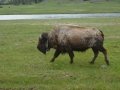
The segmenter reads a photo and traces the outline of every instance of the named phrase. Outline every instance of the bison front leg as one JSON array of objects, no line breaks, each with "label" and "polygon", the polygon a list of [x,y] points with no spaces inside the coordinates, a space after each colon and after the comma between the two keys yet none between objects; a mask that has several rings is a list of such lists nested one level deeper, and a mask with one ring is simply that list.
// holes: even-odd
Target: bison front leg
[{"label": "bison front leg", "polygon": [[68,54],[69,52],[70,60],[71,65],[73,62],[74,55],[73,51],[69,51]]},{"label": "bison front leg", "polygon": [[56,50],[53,57],[50,62],[54,62],[55,61],[55,57],[56,58],[60,55],[60,51],[58,50]]}]

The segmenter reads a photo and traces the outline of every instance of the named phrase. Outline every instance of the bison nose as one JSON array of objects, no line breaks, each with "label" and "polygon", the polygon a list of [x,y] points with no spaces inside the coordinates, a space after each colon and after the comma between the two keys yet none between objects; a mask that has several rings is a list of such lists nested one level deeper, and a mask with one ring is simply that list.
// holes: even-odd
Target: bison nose
[{"label": "bison nose", "polygon": [[43,50],[38,44],[37,49],[44,54],[46,54],[46,50]]}]

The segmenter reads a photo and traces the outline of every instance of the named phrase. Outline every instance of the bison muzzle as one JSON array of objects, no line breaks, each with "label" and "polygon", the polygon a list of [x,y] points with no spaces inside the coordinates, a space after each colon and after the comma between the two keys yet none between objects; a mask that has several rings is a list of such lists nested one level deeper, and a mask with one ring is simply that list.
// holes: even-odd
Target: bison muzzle
[{"label": "bison muzzle", "polygon": [[92,48],[94,55],[94,56],[91,62],[89,63],[94,64],[95,61],[99,53],[99,51],[102,52],[105,58],[105,61],[107,65],[109,65],[109,61],[107,56],[107,52],[105,48],[103,46],[104,36],[103,32],[96,28],[85,27],[73,26],[64,25],[62,26],[58,26],[53,29],[55,30],[53,30],[48,33],[41,33],[43,34],[39,37],[39,41],[37,47],[39,50],[41,52],[45,54],[47,53],[45,52],[51,49],[49,48],[54,48],[56,50],[52,59],[51,58],[51,62],[54,62],[57,57],[62,53],[68,53],[70,57],[70,63],[73,63],[73,59],[74,55],[73,51],[79,51],[83,52],[90,48]]}]

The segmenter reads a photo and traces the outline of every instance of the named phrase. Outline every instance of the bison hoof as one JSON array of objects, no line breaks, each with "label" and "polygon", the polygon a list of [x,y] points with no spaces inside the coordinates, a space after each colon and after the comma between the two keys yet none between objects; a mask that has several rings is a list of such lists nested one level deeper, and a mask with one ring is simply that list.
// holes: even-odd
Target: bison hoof
[{"label": "bison hoof", "polygon": [[110,65],[108,60],[106,63],[108,65]]},{"label": "bison hoof", "polygon": [[88,63],[93,64],[95,63],[92,61]]},{"label": "bison hoof", "polygon": [[70,61],[70,64],[72,64],[74,63]]},{"label": "bison hoof", "polygon": [[50,62],[54,62],[54,60],[50,60]]}]

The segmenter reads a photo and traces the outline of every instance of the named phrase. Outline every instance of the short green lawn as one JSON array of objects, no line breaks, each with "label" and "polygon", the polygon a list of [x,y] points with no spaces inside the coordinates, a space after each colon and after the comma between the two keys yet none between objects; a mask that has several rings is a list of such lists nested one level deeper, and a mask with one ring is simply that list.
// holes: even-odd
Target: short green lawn
[{"label": "short green lawn", "polygon": [[[42,20],[38,20],[6,21],[0,21],[0,76],[0,89],[5,90],[119,90],[120,88],[120,67],[119,63],[120,63],[119,57],[120,53],[120,18],[100,18],[98,19],[94,18],[91,18],[87,19],[76,19]],[[107,48],[109,57],[110,59],[110,66],[106,66],[103,55],[100,53],[94,65],[90,65],[88,62],[92,59],[93,55],[93,53],[91,49],[83,53],[77,52],[75,52],[74,64],[69,64],[69,57],[67,54],[59,56],[54,63],[49,63],[50,59],[53,55],[54,51],[53,49],[49,52],[48,52],[46,56],[39,52],[36,48],[38,40],[39,35],[43,32],[47,32],[51,30],[52,30],[53,25],[57,25],[55,24],[76,24],[81,26],[85,26],[98,27],[104,32],[105,36],[104,46]]]},{"label": "short green lawn", "polygon": [[98,2],[94,3],[90,2],[64,2],[60,1],[62,2],[56,2],[50,1],[52,2],[48,1],[50,2],[43,2],[38,4],[26,5],[17,5],[19,6],[11,5],[2,5],[3,8],[0,8],[0,14],[51,14],[64,13],[62,14],[67,13],[116,13],[120,12],[120,2],[111,1],[107,2]]}]

